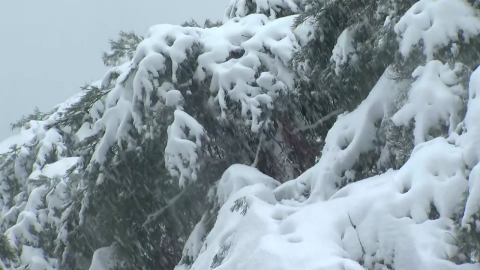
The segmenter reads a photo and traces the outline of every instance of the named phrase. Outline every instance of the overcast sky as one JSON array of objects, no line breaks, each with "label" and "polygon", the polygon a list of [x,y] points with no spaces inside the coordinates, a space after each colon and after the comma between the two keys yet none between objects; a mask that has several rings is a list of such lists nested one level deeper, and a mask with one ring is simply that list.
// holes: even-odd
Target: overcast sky
[{"label": "overcast sky", "polygon": [[81,86],[102,78],[106,70],[101,59],[101,52],[109,49],[108,39],[115,39],[120,31],[134,31],[142,35],[146,33],[149,26],[162,23],[179,24],[191,19],[203,22],[207,18],[217,20],[222,18],[228,0],[90,0],[76,1],[54,0],[41,1],[35,0],[0,0],[0,141],[11,135],[10,124],[33,111],[36,107],[45,112],[79,91]]}]

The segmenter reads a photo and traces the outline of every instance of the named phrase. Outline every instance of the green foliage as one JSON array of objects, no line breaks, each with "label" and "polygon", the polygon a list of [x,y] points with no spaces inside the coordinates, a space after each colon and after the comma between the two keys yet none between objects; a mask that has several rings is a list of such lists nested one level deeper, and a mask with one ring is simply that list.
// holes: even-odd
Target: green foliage
[{"label": "green foliage", "polygon": [[246,214],[249,207],[248,203],[245,196],[236,200],[235,200],[234,204],[230,209],[231,213],[232,212],[236,211],[237,213],[240,209],[243,211],[239,212],[243,215],[245,215]]},{"label": "green foliage", "polygon": [[191,19],[190,21],[187,21],[182,24],[181,25],[181,26],[186,27],[190,27],[205,28],[203,29],[209,28],[218,27],[222,25],[223,24],[221,20],[215,21],[217,22],[213,22],[209,19],[206,19],[203,25],[204,26],[199,25],[195,20]]},{"label": "green foliage", "polygon": [[[337,0],[331,1],[315,0],[308,2],[306,11],[297,18],[296,25],[303,24],[310,24],[315,30],[314,37],[294,55],[293,64],[294,68],[300,71],[297,77],[299,83],[298,87],[303,96],[301,102],[305,108],[305,114],[312,118],[319,118],[329,112],[339,109],[352,110],[364,99],[383,73],[387,66],[391,64],[395,58],[397,47],[396,36],[393,30],[394,20],[389,24],[384,24],[385,18],[390,13],[387,7],[382,7],[382,1],[372,0],[359,0],[353,1]],[[331,61],[332,51],[337,43],[337,39],[346,30],[350,31],[346,34],[350,38],[354,51],[346,62],[338,67]]]},{"label": "green foliage", "polygon": [[[292,65],[297,72],[296,76],[300,107],[307,123],[315,123],[334,110],[350,111],[356,108],[367,96],[387,67],[389,71],[386,75],[398,83],[413,83],[412,73],[418,66],[425,65],[426,59],[423,53],[423,46],[420,44],[414,49],[409,57],[404,58],[398,51],[397,35],[393,28],[405,12],[417,1],[373,0],[357,0],[353,1],[339,0],[328,1],[324,0],[307,1],[305,11],[297,18],[296,25],[303,24],[311,25],[314,32],[311,39],[293,56]],[[413,123],[407,127],[394,125],[391,118],[407,101],[410,88],[406,87],[394,101],[393,107],[381,121],[375,124],[377,128],[377,138],[374,142],[375,148],[367,153],[363,153],[352,169],[355,173],[354,181],[383,172],[390,168],[398,169],[407,161],[413,148]],[[476,39],[465,45],[459,32],[460,48],[455,55],[452,43],[438,49],[435,58],[452,66],[461,62],[464,68],[458,75],[465,88],[472,70],[478,66],[478,59],[470,55],[478,42]],[[343,42],[351,42],[353,52],[340,62],[331,57],[338,39],[341,35],[348,38]],[[327,121],[322,125],[317,127],[313,134],[322,138],[332,123]],[[445,137],[447,130],[443,127],[438,130],[432,130],[432,134]],[[344,181],[336,184],[340,188],[351,182],[344,177]]]},{"label": "green foliage", "polygon": [[[101,98],[109,93],[110,89],[101,89],[95,86],[83,86],[82,89],[82,95],[77,102],[73,103],[67,110],[60,115],[60,119],[51,125],[46,127],[48,128],[55,127],[59,129],[66,126],[70,127],[73,131],[77,131],[83,123],[88,122],[92,122],[91,118],[90,113],[93,109],[93,107],[96,103],[101,102]],[[97,110],[96,112],[101,115],[103,112]],[[115,78],[112,74],[112,80]]]},{"label": "green foliage", "polygon": [[143,39],[143,37],[138,35],[133,32],[128,32],[120,31],[118,40],[110,40],[111,52],[104,52],[102,55],[102,59],[105,65],[110,67],[114,67],[118,65],[127,60],[130,60],[133,56],[138,45]]},{"label": "green foliage", "polygon": [[22,118],[18,121],[15,123],[11,124],[11,129],[14,130],[19,129],[25,126],[28,122],[33,121],[38,121],[45,120],[45,117],[47,117],[51,115],[53,111],[52,111],[45,113],[41,112],[38,107],[36,107],[33,113],[26,116],[22,116]]},{"label": "green foliage", "polygon": [[[164,150],[166,145],[167,129],[173,118],[172,109],[165,106],[145,106],[143,99],[133,103],[141,114],[143,123],[149,126],[149,131],[152,136],[146,136],[143,131],[131,130],[125,140],[109,149],[105,167],[90,161],[96,146],[103,134],[98,134],[84,140],[77,148],[82,157],[78,175],[82,188],[75,193],[68,208],[70,215],[64,221],[64,225],[69,231],[67,243],[56,251],[62,257],[61,268],[82,269],[88,266],[88,262],[96,249],[114,244],[119,260],[118,269],[138,269],[139,264],[144,269],[172,269],[179,260],[184,242],[203,209],[204,201],[209,179],[198,181],[191,187],[183,190],[176,184],[165,167]],[[95,88],[90,88],[80,102],[71,107],[64,115],[61,123],[67,123],[74,118],[85,118],[86,112],[90,111],[94,103],[98,102],[109,91]],[[195,68],[198,49],[193,49],[187,61],[179,65],[177,72],[177,87],[185,96]],[[160,85],[166,81],[171,82],[171,60],[167,59],[166,75],[159,78]],[[154,97],[154,105],[161,97]]]},{"label": "green foliage", "polygon": [[276,3],[268,3],[268,8],[263,5],[258,6],[256,0],[247,0],[245,1],[232,1],[230,5],[227,7],[226,14],[227,18],[233,18],[237,16],[237,12],[241,16],[246,16],[252,14],[263,14],[269,17],[274,18],[280,18],[288,16],[297,14],[303,11],[304,1],[300,0],[295,0],[291,1],[297,5],[297,9],[293,9],[287,1],[282,2],[283,5],[279,5]]},{"label": "green foliage", "polygon": [[210,20],[211,19],[206,19],[204,23],[204,28],[209,28],[218,27],[222,25],[224,23],[220,20],[216,21],[215,22]]},{"label": "green foliage", "polygon": [[[309,138],[324,138],[329,129],[335,121],[335,117],[327,118],[332,112],[352,111],[364,100],[388,66],[398,58],[398,45],[393,27],[398,17],[415,1],[404,1],[400,4],[393,1],[371,0],[357,0],[353,1],[339,0],[330,1],[320,0],[313,0],[306,3],[305,12],[299,15],[295,25],[305,24],[310,25],[313,30],[312,37],[300,50],[295,53],[291,64],[296,72],[296,77],[298,97],[298,107],[306,123],[312,126],[312,130],[305,133]],[[355,173],[355,179],[361,179],[372,175],[379,171],[376,164],[380,156],[383,145],[382,141],[378,140],[375,149],[362,155],[353,169]],[[345,43],[350,42],[353,50],[346,58],[336,59],[331,56],[341,34],[345,39]],[[343,183],[336,183],[339,189],[353,180],[344,177]],[[385,24],[386,16],[390,17],[391,23]],[[319,122],[321,125],[311,125]]]},{"label": "green foliage", "polygon": [[213,257],[211,265],[210,264],[211,269],[213,269],[221,265],[223,261],[227,255],[231,245],[228,244],[228,245],[221,246],[221,247],[217,254]]},{"label": "green foliage", "polygon": [[472,215],[472,222],[470,222],[464,226],[461,225],[463,214],[465,211],[466,202],[470,192],[466,190],[463,195],[463,200],[460,213],[453,218],[455,222],[455,227],[456,237],[452,236],[454,239],[458,248],[458,252],[456,256],[452,260],[458,264],[463,263],[471,263],[480,262],[480,232],[478,228],[478,222],[480,219],[480,213]]},{"label": "green foliage", "polygon": [[13,207],[14,203],[14,198],[16,194],[20,193],[22,187],[21,183],[17,181],[15,174],[15,162],[18,156],[20,149],[17,147],[12,147],[10,151],[2,154],[0,154],[0,183],[1,181],[0,190],[2,191],[1,198],[1,205],[9,208]]},{"label": "green foliage", "polygon": [[201,27],[195,20],[191,19],[190,21],[187,21],[180,25],[183,27],[195,27],[199,28]]},{"label": "green foliage", "polygon": [[4,263],[5,264],[10,265],[17,262],[18,258],[16,252],[12,246],[11,245],[9,240],[7,236],[0,232],[0,261]]}]

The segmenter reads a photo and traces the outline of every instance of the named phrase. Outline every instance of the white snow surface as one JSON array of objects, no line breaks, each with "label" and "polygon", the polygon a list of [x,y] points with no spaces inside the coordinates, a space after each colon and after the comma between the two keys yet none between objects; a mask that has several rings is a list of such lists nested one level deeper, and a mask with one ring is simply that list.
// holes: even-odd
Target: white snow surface
[{"label": "white snow surface", "polygon": [[473,223],[472,215],[480,213],[480,105],[479,101],[480,87],[480,67],[471,75],[470,85],[469,100],[467,108],[467,113],[464,122],[465,133],[460,136],[456,136],[452,139],[456,139],[456,144],[464,150],[464,157],[466,165],[471,169],[469,177],[469,196],[466,203],[465,211],[462,222],[463,226],[468,227],[466,228],[479,230],[480,226],[477,224],[472,224]]},{"label": "white snow surface", "polygon": [[412,74],[415,80],[411,87],[407,104],[398,111],[392,118],[395,124],[408,126],[410,121],[414,118],[415,124],[414,135],[416,144],[424,142],[429,133],[430,129],[435,127],[440,123],[445,123],[449,128],[450,133],[454,131],[461,119],[460,112],[464,106],[462,99],[467,96],[467,91],[460,83],[455,73],[461,71],[461,65],[457,65],[453,70],[448,67],[448,64],[444,64],[436,60],[434,60],[427,63],[427,65],[418,67]]},{"label": "white snow surface", "polygon": [[346,28],[338,38],[337,42],[333,50],[331,59],[335,64],[335,71],[337,75],[341,72],[341,67],[347,63],[354,64],[355,60],[356,60],[355,49],[353,45],[352,33],[352,29]]},{"label": "white snow surface", "polygon": [[39,179],[40,176],[44,176],[50,178],[61,178],[65,176],[67,170],[71,168],[72,166],[76,165],[78,161],[78,157],[68,157],[60,160],[56,162],[45,165],[41,170],[34,171],[29,177],[29,179],[34,180]]},{"label": "white snow surface", "polygon": [[[197,148],[201,146],[201,139],[204,134],[204,129],[195,119],[183,111],[177,109],[174,113],[174,122],[168,127],[168,138],[167,145],[165,149],[165,158],[168,168],[173,175],[179,177],[179,185],[183,187],[185,184],[186,179],[192,179],[194,182],[197,178],[196,171],[199,167],[197,163]],[[188,128],[190,137],[192,137],[196,142],[191,142],[183,130]]]},{"label": "white snow surface", "polygon": [[399,49],[402,55],[408,56],[414,47],[421,41],[423,42],[423,52],[428,60],[433,60],[437,50],[460,40],[460,31],[462,31],[462,38],[468,42],[469,39],[480,34],[480,18],[477,10],[473,9],[470,3],[465,0],[420,0],[411,7],[395,26],[395,31],[399,36],[400,45]]},{"label": "white snow surface", "polygon": [[22,130],[17,134],[13,135],[1,142],[0,143],[0,154],[2,154],[8,152],[11,148],[12,147],[18,147],[24,144],[29,142],[34,139],[34,134],[33,134],[28,130]]},{"label": "white snow surface", "polygon": [[93,255],[92,262],[90,267],[89,270],[108,270],[115,266],[116,261],[114,251],[115,250],[111,247],[103,247],[105,248],[100,248],[95,251]]}]

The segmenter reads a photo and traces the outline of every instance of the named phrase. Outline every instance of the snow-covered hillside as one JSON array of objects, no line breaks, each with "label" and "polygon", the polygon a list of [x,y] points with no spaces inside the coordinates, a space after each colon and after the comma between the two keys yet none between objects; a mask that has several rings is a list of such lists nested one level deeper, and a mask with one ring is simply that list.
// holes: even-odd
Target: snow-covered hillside
[{"label": "snow-covered hillside", "polygon": [[413,1],[379,0],[359,1],[337,0],[231,0],[223,23],[200,26],[190,23],[183,26],[153,25],[144,37],[125,34],[103,59],[112,67],[102,79],[48,113],[37,113],[19,121],[20,133],[0,143],[0,232],[10,245],[0,246],[0,269],[167,269],[185,270],[324,269],[480,269],[480,102],[480,12],[477,1],[457,0],[427,0]]}]

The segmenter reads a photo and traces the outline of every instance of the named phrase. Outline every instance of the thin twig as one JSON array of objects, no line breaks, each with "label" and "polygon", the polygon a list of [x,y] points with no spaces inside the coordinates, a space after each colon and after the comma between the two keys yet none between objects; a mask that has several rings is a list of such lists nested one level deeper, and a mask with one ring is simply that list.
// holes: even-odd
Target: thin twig
[{"label": "thin twig", "polygon": [[365,250],[358,234],[358,230],[357,232],[356,227],[353,223],[349,214],[347,212],[347,215],[349,218],[351,224],[354,229],[355,229],[357,236],[358,239],[363,253],[365,256],[365,253],[366,255]]}]

